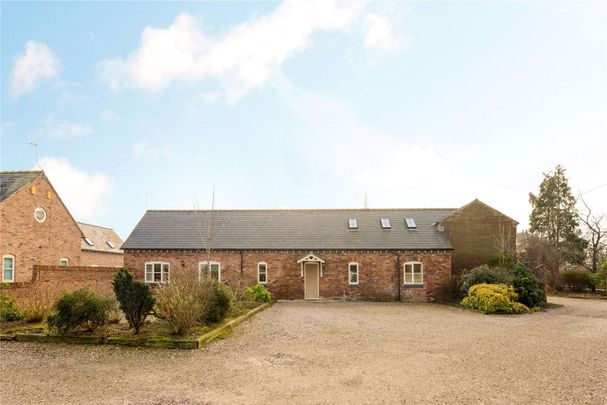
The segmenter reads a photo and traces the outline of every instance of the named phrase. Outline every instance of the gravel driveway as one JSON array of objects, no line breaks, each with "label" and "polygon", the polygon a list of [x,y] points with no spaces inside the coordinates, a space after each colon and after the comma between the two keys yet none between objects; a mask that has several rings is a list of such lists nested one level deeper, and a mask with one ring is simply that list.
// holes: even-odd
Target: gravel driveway
[{"label": "gravel driveway", "polygon": [[233,334],[198,351],[139,349],[105,346],[75,346],[9,342],[1,345],[1,404],[52,403],[212,404],[313,403],[440,403],[607,404],[607,301],[551,298],[566,306],[545,313],[517,316],[484,316],[453,307],[428,304],[370,303],[327,303],[281,302],[239,326]]}]

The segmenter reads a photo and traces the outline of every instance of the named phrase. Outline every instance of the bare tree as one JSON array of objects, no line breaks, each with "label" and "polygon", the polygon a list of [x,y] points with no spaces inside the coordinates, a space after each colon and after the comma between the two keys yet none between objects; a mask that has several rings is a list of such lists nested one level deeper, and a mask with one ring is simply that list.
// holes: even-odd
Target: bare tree
[{"label": "bare tree", "polygon": [[215,199],[215,184],[213,187],[211,202],[211,206],[209,210],[201,211],[199,208],[197,199],[195,202],[195,207],[194,211],[195,215],[200,221],[200,226],[195,227],[198,231],[201,244],[206,256],[206,274],[200,274],[203,276],[211,275],[211,261],[214,245],[214,241],[216,234],[216,222]]},{"label": "bare tree", "polygon": [[578,212],[578,217],[585,229],[584,230],[585,237],[588,242],[587,254],[589,261],[582,264],[582,265],[595,274],[604,259],[605,251],[607,248],[607,219],[603,213],[599,214],[594,213],[580,194],[579,201],[581,201],[585,208],[582,212]]},{"label": "bare tree", "polygon": [[546,239],[533,234],[527,234],[520,248],[521,261],[531,270],[541,283],[548,287],[553,288],[557,287],[559,283],[559,257],[558,252],[554,246]]}]

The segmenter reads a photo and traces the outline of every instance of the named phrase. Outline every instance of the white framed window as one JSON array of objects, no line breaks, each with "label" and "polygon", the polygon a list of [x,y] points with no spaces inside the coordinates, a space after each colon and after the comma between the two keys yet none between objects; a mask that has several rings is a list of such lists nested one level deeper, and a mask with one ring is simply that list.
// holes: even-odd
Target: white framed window
[{"label": "white framed window", "polygon": [[69,266],[69,259],[67,258],[61,258],[59,261],[59,266],[64,267]]},{"label": "white framed window", "polygon": [[94,244],[92,240],[90,238],[86,237],[84,239],[87,244],[87,245],[92,246],[94,246]]},{"label": "white framed window", "polygon": [[42,223],[46,220],[47,215],[45,210],[41,207],[37,207],[34,211],[34,218],[35,218],[37,222]]},{"label": "white framed window", "polygon": [[4,255],[2,258],[2,282],[14,282],[15,264],[15,257],[12,255]]},{"label": "white framed window", "polygon": [[168,283],[170,279],[170,264],[165,262],[145,262],[145,283]]},{"label": "white framed window", "polygon": [[381,218],[380,222],[383,229],[390,229],[391,227],[390,220],[387,218]]},{"label": "white framed window", "polygon": [[354,262],[350,262],[348,265],[348,281],[350,285],[358,285],[359,283],[359,267],[358,263]]},{"label": "white framed window", "polygon": [[221,267],[220,262],[214,261],[206,262],[208,261],[199,262],[199,277],[207,276],[221,282]]},{"label": "white framed window", "polygon": [[349,217],[348,222],[349,229],[358,229],[358,223],[356,218],[350,218]]},{"label": "white framed window", "polygon": [[115,249],[115,245],[110,241],[108,241],[110,240],[106,241],[106,243],[111,249]]},{"label": "white framed window", "polygon": [[420,262],[415,262],[411,261],[413,262],[408,262],[404,263],[404,284],[409,285],[423,285],[423,264]]},{"label": "white framed window", "polygon": [[261,284],[267,284],[268,278],[268,274],[267,263],[265,262],[259,262],[257,267],[258,271],[258,283]]}]

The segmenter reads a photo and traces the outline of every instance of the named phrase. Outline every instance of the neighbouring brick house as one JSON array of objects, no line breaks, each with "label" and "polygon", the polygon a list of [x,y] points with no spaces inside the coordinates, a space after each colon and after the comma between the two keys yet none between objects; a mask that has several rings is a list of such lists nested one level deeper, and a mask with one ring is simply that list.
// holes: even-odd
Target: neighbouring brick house
[{"label": "neighbouring brick house", "polygon": [[[112,232],[113,236],[107,238],[115,245],[116,254],[109,258],[109,253],[92,252],[88,249],[83,249],[86,238],[89,233],[88,228],[81,228],[64,204],[43,171],[28,171],[4,172],[0,173],[0,254],[2,258],[2,282],[31,282],[34,265],[77,266],[83,265],[118,266],[122,265],[122,254],[119,248],[121,244],[120,238]],[[97,235],[96,231],[89,235]]]},{"label": "neighbouring brick house", "polygon": [[[460,209],[340,209],[183,211],[175,210],[151,210],[146,213],[123,245],[125,265],[134,271],[138,278],[149,283],[169,282],[170,275],[189,268],[233,285],[264,284],[277,298],[294,299],[310,299],[344,297],[404,300],[423,300],[435,297],[440,286],[452,274],[452,256],[456,256],[450,235],[459,235],[473,229],[479,241],[484,241],[485,235],[478,233],[477,217],[466,213],[478,205],[474,202]],[[457,222],[462,228],[454,227],[455,222],[449,218],[468,218],[472,223]],[[208,261],[207,250],[210,246],[213,250]],[[459,244],[464,251],[470,247],[466,244]]]}]

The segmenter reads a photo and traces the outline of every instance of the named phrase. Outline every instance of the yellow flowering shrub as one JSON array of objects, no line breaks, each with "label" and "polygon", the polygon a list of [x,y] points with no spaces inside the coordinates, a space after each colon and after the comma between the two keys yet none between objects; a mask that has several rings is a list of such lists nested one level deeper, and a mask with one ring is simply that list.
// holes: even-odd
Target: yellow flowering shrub
[{"label": "yellow flowering shrub", "polygon": [[517,295],[513,287],[505,284],[477,284],[470,288],[466,297],[462,300],[461,304],[466,307],[479,310],[485,313],[525,313],[529,311],[528,307],[520,303],[516,302]]}]

